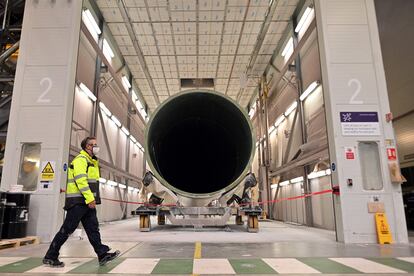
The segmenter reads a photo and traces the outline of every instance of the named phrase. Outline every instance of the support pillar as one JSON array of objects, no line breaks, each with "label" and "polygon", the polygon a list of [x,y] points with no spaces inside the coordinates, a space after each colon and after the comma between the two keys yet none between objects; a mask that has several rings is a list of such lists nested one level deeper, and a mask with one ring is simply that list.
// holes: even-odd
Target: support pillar
[{"label": "support pillar", "polygon": [[[9,124],[2,181],[1,186],[2,190],[9,190],[12,185],[23,184],[22,174],[29,173],[21,164],[22,144],[27,143],[35,143],[40,146],[40,153],[36,156],[27,155],[24,161],[35,165],[29,172],[33,174],[31,185],[23,186],[25,191],[32,193],[29,212],[29,221],[28,234],[40,236],[42,242],[50,241],[53,237],[63,220],[63,209],[64,195],[60,193],[60,189],[66,187],[66,172],[68,160],[72,121],[73,103],[82,6],[82,1],[61,1],[40,0],[36,1],[26,1],[19,53]],[[44,162],[51,162],[54,174],[49,176],[51,180],[47,185],[40,182]]]},{"label": "support pillar", "polygon": [[347,243],[377,243],[374,213],[369,213],[369,207],[384,207],[395,243],[407,243],[408,239],[400,183],[392,182],[388,166],[387,147],[395,147],[395,139],[392,124],[386,121],[386,114],[390,111],[374,4],[374,0],[339,1],[335,0],[315,0],[315,8],[321,63],[323,90],[324,94],[333,186],[339,186],[340,195],[334,195],[335,220],[338,240]]}]

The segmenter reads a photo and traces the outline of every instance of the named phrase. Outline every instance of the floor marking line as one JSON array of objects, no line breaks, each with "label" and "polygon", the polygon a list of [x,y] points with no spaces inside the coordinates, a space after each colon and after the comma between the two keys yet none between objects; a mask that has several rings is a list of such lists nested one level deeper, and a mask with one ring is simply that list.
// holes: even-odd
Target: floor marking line
[{"label": "floor marking line", "polygon": [[202,245],[201,247],[201,242],[196,242],[195,244],[194,259],[201,259],[201,251]]}]

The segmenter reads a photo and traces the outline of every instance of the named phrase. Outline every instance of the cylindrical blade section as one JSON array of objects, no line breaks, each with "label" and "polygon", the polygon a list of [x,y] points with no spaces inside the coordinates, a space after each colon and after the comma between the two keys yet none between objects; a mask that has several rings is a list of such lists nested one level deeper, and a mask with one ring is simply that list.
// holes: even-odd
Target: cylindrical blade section
[{"label": "cylindrical blade section", "polygon": [[247,115],[234,101],[220,93],[208,91],[192,91],[179,94],[171,98],[158,107],[148,124],[146,132],[146,150],[148,163],[161,183],[181,195],[192,197],[207,197],[218,192],[225,192],[237,185],[246,174],[254,152],[254,144],[251,124]]}]

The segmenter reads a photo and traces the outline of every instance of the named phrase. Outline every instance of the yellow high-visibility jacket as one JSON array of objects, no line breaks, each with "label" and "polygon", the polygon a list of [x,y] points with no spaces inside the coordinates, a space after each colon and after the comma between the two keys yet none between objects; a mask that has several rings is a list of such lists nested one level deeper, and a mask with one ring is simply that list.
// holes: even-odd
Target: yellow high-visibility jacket
[{"label": "yellow high-visibility jacket", "polygon": [[99,162],[96,157],[91,157],[86,151],[82,150],[73,160],[69,166],[67,183],[66,190],[65,209],[68,209],[77,204],[89,204],[95,200],[96,204],[100,204],[99,185],[100,171],[99,166]]}]

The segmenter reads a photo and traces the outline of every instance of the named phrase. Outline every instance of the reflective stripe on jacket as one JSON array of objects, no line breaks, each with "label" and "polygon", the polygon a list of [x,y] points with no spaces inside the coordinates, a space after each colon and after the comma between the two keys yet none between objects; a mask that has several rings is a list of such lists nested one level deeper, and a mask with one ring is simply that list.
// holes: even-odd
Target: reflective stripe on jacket
[{"label": "reflective stripe on jacket", "polygon": [[69,167],[68,174],[68,179],[66,189],[65,210],[77,204],[89,204],[95,200],[96,204],[100,204],[99,185],[99,178],[100,176],[99,163],[95,156],[93,158],[85,151],[83,150],[74,158]]}]

